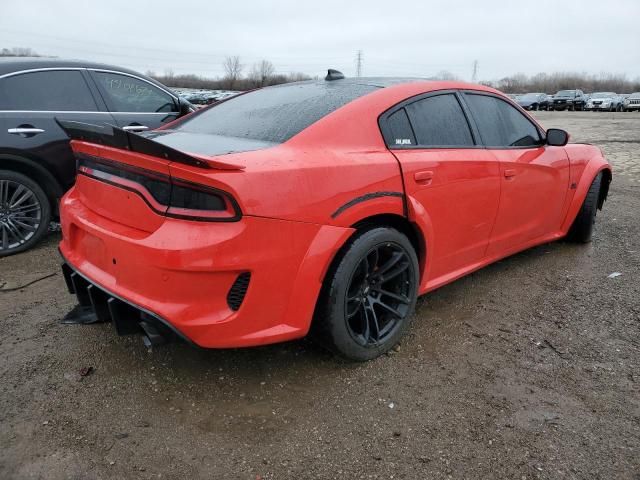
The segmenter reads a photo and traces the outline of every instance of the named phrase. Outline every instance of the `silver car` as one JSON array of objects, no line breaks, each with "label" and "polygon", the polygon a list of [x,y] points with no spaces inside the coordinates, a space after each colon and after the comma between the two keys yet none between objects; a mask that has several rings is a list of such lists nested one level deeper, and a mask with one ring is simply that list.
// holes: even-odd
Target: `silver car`
[{"label": "silver car", "polygon": [[623,107],[625,111],[633,111],[635,110],[640,111],[640,92],[635,92],[625,98],[623,103]]},{"label": "silver car", "polygon": [[611,111],[622,111],[623,105],[622,97],[613,92],[597,92],[592,94],[591,94],[585,106],[585,110],[589,110],[594,111],[598,110]]}]

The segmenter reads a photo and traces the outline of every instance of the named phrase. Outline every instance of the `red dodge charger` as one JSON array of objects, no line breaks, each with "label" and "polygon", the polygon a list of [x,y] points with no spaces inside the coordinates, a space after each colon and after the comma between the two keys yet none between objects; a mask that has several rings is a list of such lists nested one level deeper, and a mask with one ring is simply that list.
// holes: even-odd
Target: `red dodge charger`
[{"label": "red dodge charger", "polygon": [[78,296],[81,322],[112,321],[120,334],[140,332],[152,344],[177,337],[203,347],[218,348],[260,345],[303,337],[310,333],[332,350],[352,360],[369,360],[392,348],[408,328],[417,297],[484,266],[528,247],[566,237],[579,242],[590,241],[597,209],[602,209],[611,179],[611,167],[596,146],[568,143],[568,133],[555,129],[546,130],[500,92],[473,84],[383,78],[346,79],[331,70],[326,79],[269,87],[239,95],[146,134],[136,134],[113,127],[59,121],[71,138],[78,165],[77,182],[61,203],[63,271],[70,291]]}]

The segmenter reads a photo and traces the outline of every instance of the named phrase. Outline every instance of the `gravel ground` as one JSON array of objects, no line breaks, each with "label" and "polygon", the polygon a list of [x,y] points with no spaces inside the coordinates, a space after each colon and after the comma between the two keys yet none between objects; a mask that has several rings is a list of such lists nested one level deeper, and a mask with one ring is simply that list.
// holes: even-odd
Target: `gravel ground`
[{"label": "gravel ground", "polygon": [[[573,139],[600,144],[616,169],[608,203],[598,217],[598,231],[592,245],[580,246],[560,242],[531,249],[488,267],[420,299],[411,331],[397,351],[365,364],[344,364],[305,341],[254,349],[206,352],[175,344],[147,351],[138,337],[117,337],[110,325],[78,326],[60,325],[60,319],[74,304],[59,273],[16,291],[0,293],[0,478],[87,479],[136,478],[250,479],[371,478],[640,479],[640,114],[621,113],[539,112],[542,124],[569,129]],[[57,235],[55,231],[37,250],[0,260],[0,288],[7,290],[58,271]]]}]

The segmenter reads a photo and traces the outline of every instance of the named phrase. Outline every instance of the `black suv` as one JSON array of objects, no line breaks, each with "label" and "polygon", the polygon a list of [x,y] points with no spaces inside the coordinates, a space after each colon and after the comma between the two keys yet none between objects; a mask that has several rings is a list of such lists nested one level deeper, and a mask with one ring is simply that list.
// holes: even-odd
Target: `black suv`
[{"label": "black suv", "polygon": [[46,233],[50,220],[57,217],[58,201],[65,191],[71,187],[75,179],[75,162],[65,134],[56,122],[56,118],[96,124],[108,123],[135,132],[156,128],[194,110],[193,106],[153,79],[129,70],[107,65],[55,59],[13,58],[1,58],[0,63],[0,257],[28,249]]},{"label": "black suv", "polygon": [[566,110],[574,111],[579,110],[584,110],[587,100],[582,90],[561,90],[556,93],[549,102],[549,110],[559,110],[561,111]]}]

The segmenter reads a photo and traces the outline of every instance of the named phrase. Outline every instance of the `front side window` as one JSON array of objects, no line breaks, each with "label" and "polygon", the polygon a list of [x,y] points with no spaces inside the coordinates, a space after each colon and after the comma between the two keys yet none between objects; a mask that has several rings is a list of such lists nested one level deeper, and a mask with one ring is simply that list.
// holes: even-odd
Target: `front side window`
[{"label": "front side window", "polygon": [[443,94],[425,98],[412,103],[405,107],[415,133],[417,145],[427,147],[469,147],[475,144],[465,115],[455,95],[451,94]]},{"label": "front side window", "polygon": [[15,75],[0,80],[0,110],[37,111],[98,111],[95,101],[81,72],[77,70],[46,70]]},{"label": "front side window", "polygon": [[533,123],[529,120],[517,109],[505,101],[496,97],[485,95],[468,93],[465,97],[476,122],[480,135],[485,146],[492,147],[526,147],[540,145],[541,141],[540,133]]},{"label": "front side window", "polygon": [[176,102],[172,96],[146,81],[126,75],[108,72],[93,72],[105,98],[104,99],[110,111],[115,112],[168,113],[179,111]]}]

